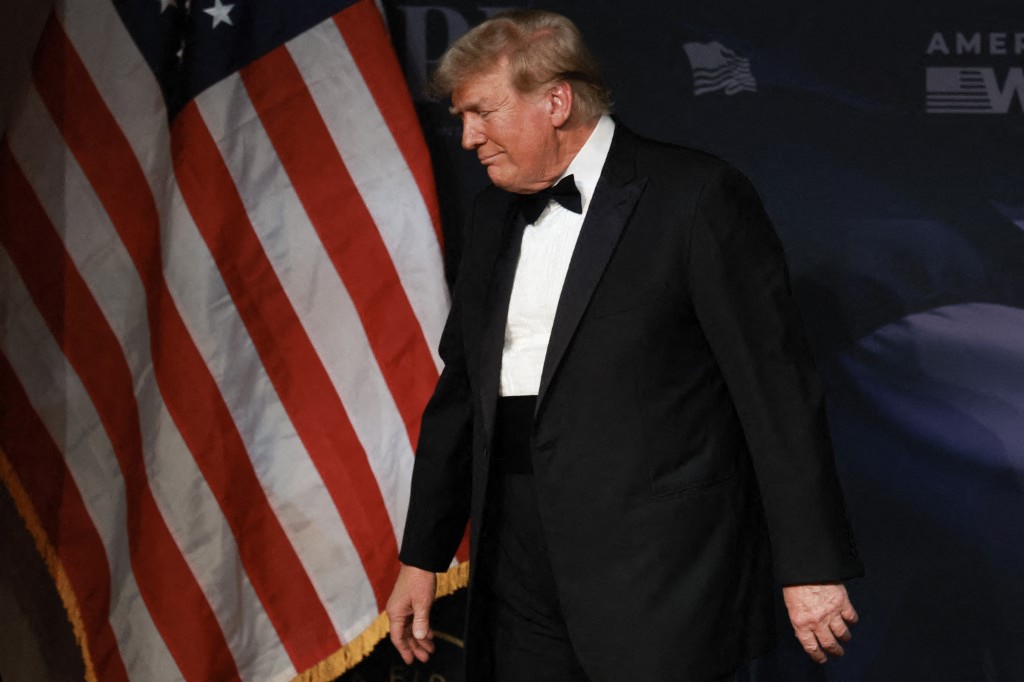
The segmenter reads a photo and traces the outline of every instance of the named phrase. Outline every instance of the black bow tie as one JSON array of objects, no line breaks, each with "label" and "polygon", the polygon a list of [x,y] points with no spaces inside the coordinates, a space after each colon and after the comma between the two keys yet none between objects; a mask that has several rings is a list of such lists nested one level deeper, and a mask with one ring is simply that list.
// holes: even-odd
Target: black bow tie
[{"label": "black bow tie", "polygon": [[582,201],[580,193],[574,181],[573,175],[568,175],[556,184],[533,194],[523,195],[520,200],[520,209],[525,219],[528,224],[535,223],[538,218],[550,201],[554,200],[567,209],[578,214],[582,214]]}]

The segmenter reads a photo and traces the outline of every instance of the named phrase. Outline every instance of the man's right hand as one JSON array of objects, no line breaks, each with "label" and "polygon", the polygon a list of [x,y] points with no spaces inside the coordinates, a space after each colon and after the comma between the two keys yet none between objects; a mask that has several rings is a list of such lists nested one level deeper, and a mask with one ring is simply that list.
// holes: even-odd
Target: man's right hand
[{"label": "man's right hand", "polygon": [[410,566],[402,565],[394,588],[385,609],[390,622],[390,634],[392,642],[407,665],[412,664],[414,658],[425,663],[434,650],[433,635],[429,620],[429,614],[436,592],[436,577],[434,573]]}]

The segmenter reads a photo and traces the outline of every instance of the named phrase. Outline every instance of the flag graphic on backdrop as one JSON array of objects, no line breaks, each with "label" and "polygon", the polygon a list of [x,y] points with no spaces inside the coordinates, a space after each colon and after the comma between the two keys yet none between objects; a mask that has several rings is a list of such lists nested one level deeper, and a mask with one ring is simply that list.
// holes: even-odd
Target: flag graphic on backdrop
[{"label": "flag graphic on backdrop", "polygon": [[0,150],[0,473],[52,571],[82,650],[89,680],[329,680],[350,666],[387,629],[381,612],[396,571],[419,416],[439,373],[435,350],[447,309],[434,190],[426,149],[381,17],[372,1],[75,0],[56,7],[36,52],[31,89]]},{"label": "flag graphic on backdrop", "polygon": [[687,42],[684,47],[692,67],[694,83],[694,94],[698,96],[718,91],[724,91],[726,95],[734,95],[741,92],[757,92],[756,82],[751,72],[749,60],[737,54],[717,41],[707,43]]}]

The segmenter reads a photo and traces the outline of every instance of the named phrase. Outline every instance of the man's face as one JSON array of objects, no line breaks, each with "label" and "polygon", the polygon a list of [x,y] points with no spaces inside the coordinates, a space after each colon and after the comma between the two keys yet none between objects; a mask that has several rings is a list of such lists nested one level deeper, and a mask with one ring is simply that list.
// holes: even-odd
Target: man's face
[{"label": "man's face", "polygon": [[475,150],[493,183],[500,188],[516,193],[533,193],[548,186],[559,176],[556,130],[553,120],[550,99],[543,94],[524,94],[517,91],[510,82],[505,64],[500,64],[492,70],[473,76],[456,86],[452,93],[452,112],[461,118],[463,126],[462,147],[468,150]]}]

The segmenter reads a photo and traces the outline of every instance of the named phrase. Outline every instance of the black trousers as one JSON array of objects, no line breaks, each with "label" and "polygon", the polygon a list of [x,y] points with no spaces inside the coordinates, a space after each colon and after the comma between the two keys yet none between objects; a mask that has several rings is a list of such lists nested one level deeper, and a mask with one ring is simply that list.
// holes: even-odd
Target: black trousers
[{"label": "black trousers", "polygon": [[[467,682],[591,682],[575,653],[563,616],[539,513],[530,454],[530,435],[535,405],[535,396],[499,398],[487,506],[482,530],[473,607],[480,610],[478,622],[485,631],[471,633],[481,650],[482,669],[471,675]],[[734,678],[729,675],[714,682],[726,682]],[[595,681],[600,679],[600,671],[594,671]]]},{"label": "black trousers", "polygon": [[488,630],[485,640],[491,655],[492,681],[497,682],[584,682],[588,680],[575,654],[563,619],[554,581],[540,529],[532,476],[528,474],[504,474],[495,483],[493,493],[503,499],[490,522],[490,528],[481,550],[481,574],[479,578],[476,604],[485,610],[481,621]]},{"label": "black trousers", "polygon": [[490,682],[584,682],[588,680],[575,654],[563,619],[539,516],[530,460],[529,441],[535,397],[500,398],[497,414],[491,478],[481,544],[474,608],[481,608],[480,622],[487,631],[473,634],[489,652]]}]

